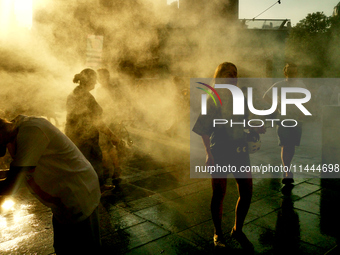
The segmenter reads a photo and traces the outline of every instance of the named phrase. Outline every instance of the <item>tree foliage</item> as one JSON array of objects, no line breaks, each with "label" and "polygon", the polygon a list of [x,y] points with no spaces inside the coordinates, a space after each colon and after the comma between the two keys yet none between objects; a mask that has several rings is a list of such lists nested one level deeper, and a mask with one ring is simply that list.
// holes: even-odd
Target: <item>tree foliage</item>
[{"label": "tree foliage", "polygon": [[294,27],[291,30],[286,46],[286,56],[291,60],[297,63],[300,67],[301,75],[305,77],[338,77],[335,67],[340,60],[338,52],[340,53],[339,46],[340,38],[339,34],[340,30],[340,17],[328,17],[322,12],[317,12],[315,13],[309,14]]},{"label": "tree foliage", "polygon": [[308,14],[305,19],[302,20],[296,25],[295,30],[298,31],[302,31],[309,34],[310,35],[314,35],[326,33],[330,27],[330,18],[326,16],[323,12],[315,12],[317,13]]}]

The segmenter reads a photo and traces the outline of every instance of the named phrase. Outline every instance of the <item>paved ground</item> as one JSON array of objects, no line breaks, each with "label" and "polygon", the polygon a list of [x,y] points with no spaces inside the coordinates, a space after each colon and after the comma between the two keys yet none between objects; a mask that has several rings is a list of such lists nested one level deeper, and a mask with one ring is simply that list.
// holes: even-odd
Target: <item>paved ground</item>
[{"label": "paved ground", "polygon": [[[244,252],[237,242],[228,238],[226,250],[214,250],[212,241],[213,227],[210,212],[211,185],[209,179],[191,179],[189,171],[189,145],[187,140],[151,135],[146,131],[138,134],[135,144],[143,149],[144,153],[137,153],[125,169],[121,184],[112,192],[103,197],[100,207],[102,244],[105,254],[243,254]],[[254,178],[254,194],[244,230],[255,248],[255,254],[285,254],[289,252],[301,254],[324,254],[336,246],[340,219],[336,208],[340,197],[339,186],[334,180],[319,179],[319,173],[310,173],[302,178],[296,179],[295,186],[290,193],[283,195],[280,176],[276,175],[269,179]],[[41,204],[23,188],[15,198],[16,203],[14,211],[2,212],[0,218],[0,254],[53,254],[51,218],[51,211]],[[316,123],[305,125],[301,146],[297,149],[293,164],[321,164],[321,125]],[[261,150],[252,156],[252,164],[270,163],[280,165],[280,152],[276,139],[275,130],[269,129],[266,135],[262,136],[263,144]],[[237,199],[235,180],[231,178],[228,182],[228,190],[224,205],[223,226],[227,236],[233,225],[235,203]],[[337,250],[330,254],[338,254]],[[132,135],[137,132],[131,130]],[[151,140],[150,144],[144,143]]]}]

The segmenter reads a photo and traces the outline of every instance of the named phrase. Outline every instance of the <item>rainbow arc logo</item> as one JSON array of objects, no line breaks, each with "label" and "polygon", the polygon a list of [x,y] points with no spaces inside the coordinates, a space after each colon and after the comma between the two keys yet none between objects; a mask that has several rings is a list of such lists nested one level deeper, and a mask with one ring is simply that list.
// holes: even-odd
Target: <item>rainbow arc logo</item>
[{"label": "rainbow arc logo", "polygon": [[[196,82],[198,83],[205,86],[210,89],[210,90],[214,92],[214,93],[217,97],[218,98],[221,105],[222,107],[222,102],[220,97],[216,90],[211,86],[207,84],[200,82]],[[195,87],[202,90],[208,94],[213,100],[216,106],[217,106],[217,103],[215,99],[212,94],[213,93],[208,92],[210,91],[204,88],[199,87]]]}]

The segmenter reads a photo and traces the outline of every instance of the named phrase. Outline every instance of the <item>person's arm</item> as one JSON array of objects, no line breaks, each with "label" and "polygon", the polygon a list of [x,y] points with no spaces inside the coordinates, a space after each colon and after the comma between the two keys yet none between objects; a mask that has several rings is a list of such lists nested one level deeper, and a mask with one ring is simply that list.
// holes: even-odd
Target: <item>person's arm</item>
[{"label": "person's arm", "polygon": [[56,207],[60,208],[64,208],[60,198],[52,196],[42,190],[36,183],[34,178],[29,174],[35,172],[35,166],[27,167],[16,167],[11,166],[10,170],[8,171],[7,176],[5,180],[0,182],[0,196],[9,196],[15,195],[24,180],[26,179],[28,185],[30,190],[34,192],[37,195],[43,200],[48,203]]},{"label": "person's arm", "polygon": [[42,190],[40,186],[36,183],[34,178],[33,175],[31,175],[35,170],[35,168],[31,168],[27,173],[26,176],[26,181],[30,190],[35,194],[41,199],[42,199],[44,204],[52,208],[55,207],[59,208],[60,209],[66,209],[64,205],[59,197],[55,197],[49,194]]},{"label": "person's arm", "polygon": [[203,135],[201,136],[203,141],[203,142],[206,153],[206,163],[205,161],[206,166],[210,166],[214,165],[214,160],[213,156],[211,152],[210,145],[210,137],[207,135]]},{"label": "person's arm", "polygon": [[93,115],[94,119],[93,119],[95,127],[99,130],[98,131],[102,133],[107,136],[113,145],[117,146],[121,146],[123,143],[123,141],[113,133],[110,129],[104,122],[102,118],[102,115],[103,111],[101,107],[97,102],[93,96],[91,95],[89,98],[88,108],[90,109]]},{"label": "person's arm", "polygon": [[11,166],[9,172],[8,170],[6,178],[5,180],[0,182],[0,195],[11,195],[15,194],[25,177],[25,173],[34,169],[36,167],[13,167]]},{"label": "person's arm", "polygon": [[205,151],[206,157],[206,163],[205,161],[206,166],[210,166],[214,165],[214,160],[210,147],[210,137],[213,131],[213,125],[212,127],[213,119],[218,118],[219,114],[219,109],[215,107],[213,100],[209,97],[207,101],[207,107],[209,110],[209,114],[205,115],[201,115],[200,113],[195,124],[192,129],[193,132],[202,137],[202,139]]}]

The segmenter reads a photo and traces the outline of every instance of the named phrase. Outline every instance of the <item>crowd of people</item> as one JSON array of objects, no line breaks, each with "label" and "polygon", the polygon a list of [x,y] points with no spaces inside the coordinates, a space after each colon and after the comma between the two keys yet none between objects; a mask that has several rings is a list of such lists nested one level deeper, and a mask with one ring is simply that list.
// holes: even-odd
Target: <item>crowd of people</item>
[{"label": "crowd of people", "polygon": [[[54,247],[57,254],[79,254],[98,251],[101,245],[99,228],[98,207],[102,194],[107,191],[114,191],[115,182],[120,176],[122,160],[127,144],[115,131],[113,123],[117,116],[112,116],[115,101],[122,98],[122,94],[117,85],[110,82],[110,72],[106,69],[95,70],[87,68],[74,76],[73,82],[77,85],[67,98],[66,105],[67,114],[66,119],[65,134],[44,118],[20,115],[11,121],[0,117],[0,157],[4,157],[7,149],[12,159],[6,180],[0,182],[0,195],[13,194],[21,181],[25,181],[30,189],[42,203],[51,208],[53,213]],[[230,119],[233,111],[232,96],[228,89],[220,93],[224,105],[218,108],[208,99],[209,114],[199,116],[192,130],[201,136],[206,153],[206,165],[210,166],[214,164],[240,166],[250,165],[249,149],[239,151],[238,148],[247,148],[247,141],[243,126],[237,125],[232,128],[220,125],[212,128],[211,119]],[[231,237],[235,238],[244,247],[252,249],[252,245],[242,230],[250,205],[253,191],[252,174],[248,172],[234,174],[239,194],[235,210],[235,223],[231,231]],[[213,237],[214,245],[218,247],[226,247],[222,226],[223,203],[227,188],[227,173],[217,173],[211,175],[212,185],[211,213],[215,231]],[[277,130],[283,166],[289,165],[294,155],[295,146],[299,146],[303,128],[299,125],[288,129],[278,124]],[[222,83],[237,85],[238,68],[233,63],[225,62],[216,67],[214,78],[215,84]],[[263,96],[267,98],[272,88],[286,86],[303,87],[303,84],[295,84],[293,79],[297,74],[297,67],[293,64],[287,64],[284,69],[285,80],[275,84]],[[177,85],[183,108],[188,109],[188,91]],[[291,185],[294,181],[292,172],[286,172],[282,182],[286,185]],[[98,80],[101,85],[98,100],[89,92],[94,89]],[[265,128],[249,127],[250,132],[261,134],[265,133]],[[172,137],[176,129],[176,122],[165,132]],[[237,119],[248,118],[250,113],[232,117]],[[190,119],[187,110],[179,120]],[[104,107],[98,102],[113,102]],[[174,79],[175,84],[182,84],[179,80]]]}]

